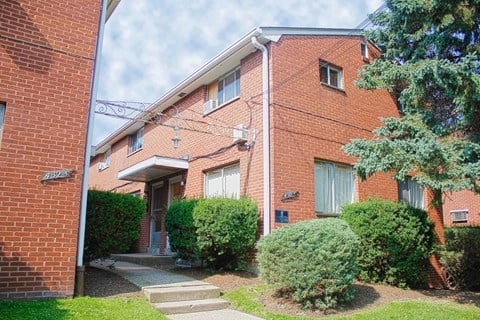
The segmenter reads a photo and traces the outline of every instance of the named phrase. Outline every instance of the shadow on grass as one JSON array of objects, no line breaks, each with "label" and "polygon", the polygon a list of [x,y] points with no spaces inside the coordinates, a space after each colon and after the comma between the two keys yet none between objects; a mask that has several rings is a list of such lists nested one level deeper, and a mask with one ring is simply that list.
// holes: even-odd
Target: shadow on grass
[{"label": "shadow on grass", "polygon": [[443,290],[425,290],[421,292],[426,296],[437,299],[441,299],[453,301],[460,304],[464,304],[475,305],[476,307],[480,307],[480,292],[463,291]]},{"label": "shadow on grass", "polygon": [[19,320],[35,320],[39,319],[46,320],[51,320],[66,319],[70,318],[70,311],[63,309],[58,300],[52,299],[50,300],[26,301],[0,301],[0,319]]}]

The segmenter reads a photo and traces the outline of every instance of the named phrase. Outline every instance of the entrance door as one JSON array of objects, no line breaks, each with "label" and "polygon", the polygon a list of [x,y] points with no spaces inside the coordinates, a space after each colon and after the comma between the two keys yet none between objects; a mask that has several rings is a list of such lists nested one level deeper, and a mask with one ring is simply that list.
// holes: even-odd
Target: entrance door
[{"label": "entrance door", "polygon": [[162,193],[163,183],[152,185],[151,211],[150,232],[150,254],[155,255],[160,255],[161,239],[162,222],[163,218],[162,209]]}]

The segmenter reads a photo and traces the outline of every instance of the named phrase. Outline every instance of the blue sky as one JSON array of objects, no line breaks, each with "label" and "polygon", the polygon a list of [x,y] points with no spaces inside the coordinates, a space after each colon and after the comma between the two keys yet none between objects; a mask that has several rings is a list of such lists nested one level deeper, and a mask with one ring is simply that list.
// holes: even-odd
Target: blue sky
[{"label": "blue sky", "polygon": [[[105,30],[97,99],[113,101],[130,101],[153,102],[221,51],[240,38],[255,27],[264,26],[350,28],[356,27],[372,12],[382,5],[381,0],[252,0],[122,0],[105,26]],[[107,116],[95,115],[93,144],[97,144],[125,122]]]}]

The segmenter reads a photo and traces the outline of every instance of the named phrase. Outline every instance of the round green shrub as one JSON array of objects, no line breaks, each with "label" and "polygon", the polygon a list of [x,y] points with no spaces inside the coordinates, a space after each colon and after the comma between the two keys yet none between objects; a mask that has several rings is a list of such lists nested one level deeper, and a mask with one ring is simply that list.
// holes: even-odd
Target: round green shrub
[{"label": "round green shrub", "polygon": [[88,190],[85,238],[84,256],[86,261],[91,261],[96,259],[109,257],[113,253],[124,253],[128,252],[139,237],[140,233],[140,223],[146,211],[146,205],[144,200],[129,194],[125,194],[93,190]]},{"label": "round green shrub", "polygon": [[206,262],[209,267],[217,270],[226,269],[244,269],[246,256],[255,243],[258,226],[258,209],[255,203],[245,198],[238,199],[222,198],[210,198],[200,200],[194,209],[193,213],[197,236],[197,243],[202,257]]},{"label": "round green shrub", "polygon": [[446,273],[447,280],[447,284],[450,289],[457,289],[475,291],[480,291],[480,226],[463,226],[461,227],[453,227],[444,229],[445,239],[445,245],[439,246],[440,261]]},{"label": "round green shrub", "polygon": [[348,222],[353,231],[357,234],[361,242],[361,249],[359,258],[360,280],[373,283],[382,283],[402,287],[417,287],[424,284],[429,264],[428,259],[431,254],[435,239],[434,225],[428,218],[427,213],[423,210],[408,206],[402,203],[376,199],[372,199],[362,202],[343,206],[340,217]]},{"label": "round green shrub", "polygon": [[359,251],[359,240],[344,220],[333,218],[307,220],[274,230],[270,235],[261,238],[257,244],[257,259],[262,279],[275,288],[280,293],[292,294],[293,299],[307,308],[316,308],[323,309],[335,307],[340,303],[353,299],[354,293],[352,284],[356,277],[358,271],[357,258]]},{"label": "round green shrub", "polygon": [[198,258],[199,252],[196,237],[196,229],[194,225],[193,210],[198,202],[197,198],[190,200],[183,200],[172,203],[168,209],[165,219],[165,226],[168,233],[172,251],[176,252],[176,257],[189,261],[193,261]]}]

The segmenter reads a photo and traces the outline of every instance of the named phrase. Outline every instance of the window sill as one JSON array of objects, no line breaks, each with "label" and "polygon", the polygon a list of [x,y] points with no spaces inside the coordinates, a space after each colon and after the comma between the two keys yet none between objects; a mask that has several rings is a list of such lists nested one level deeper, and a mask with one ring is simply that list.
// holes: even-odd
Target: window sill
[{"label": "window sill", "polygon": [[240,99],[240,96],[235,97],[225,102],[206,113],[205,112],[203,116],[206,116],[228,105],[229,104],[234,103],[232,102],[236,101]]},{"label": "window sill", "polygon": [[321,85],[326,87],[329,88],[336,90],[344,94],[346,94],[345,90],[342,88],[336,87],[327,83],[321,82]]},{"label": "window sill", "polygon": [[142,148],[138,149],[127,154],[127,157],[129,157],[143,150],[143,146]]},{"label": "window sill", "polygon": [[337,217],[341,214],[337,213],[327,213],[319,212],[315,212],[316,216],[319,217]]}]

